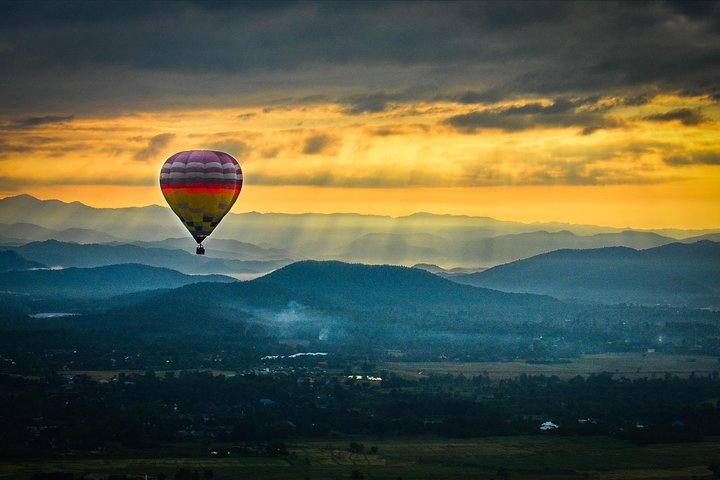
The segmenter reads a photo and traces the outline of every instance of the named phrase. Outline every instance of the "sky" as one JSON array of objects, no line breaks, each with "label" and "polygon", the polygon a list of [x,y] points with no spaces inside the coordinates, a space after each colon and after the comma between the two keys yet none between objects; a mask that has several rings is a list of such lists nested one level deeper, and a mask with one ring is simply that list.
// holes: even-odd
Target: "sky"
[{"label": "sky", "polygon": [[350,212],[397,216],[420,212],[483,216],[527,222],[554,221],[638,228],[720,228],[720,3],[687,1],[627,2],[283,2],[261,1],[235,2],[166,1],[160,2],[0,1],[0,197],[27,194],[109,208],[165,203],[157,183],[162,162],[175,152],[194,149],[224,150],[242,164],[245,184],[233,212]]}]

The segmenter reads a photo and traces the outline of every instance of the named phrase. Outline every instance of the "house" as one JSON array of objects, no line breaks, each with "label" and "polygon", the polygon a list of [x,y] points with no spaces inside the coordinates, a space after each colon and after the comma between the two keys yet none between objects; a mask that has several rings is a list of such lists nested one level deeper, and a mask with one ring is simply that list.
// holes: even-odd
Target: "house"
[{"label": "house", "polygon": [[540,427],[539,427],[541,431],[550,431],[555,430],[559,428],[559,425],[555,424],[554,423],[550,421],[545,421],[547,422],[542,423]]}]

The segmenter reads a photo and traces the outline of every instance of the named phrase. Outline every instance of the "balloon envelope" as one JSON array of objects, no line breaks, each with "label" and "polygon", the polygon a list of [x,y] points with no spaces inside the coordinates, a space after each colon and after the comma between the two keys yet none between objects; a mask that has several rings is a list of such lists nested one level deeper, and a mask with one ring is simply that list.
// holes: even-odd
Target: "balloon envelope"
[{"label": "balloon envelope", "polygon": [[162,167],[160,175],[160,184],[163,195],[174,213],[178,216],[195,240],[200,243],[211,233],[233,206],[241,190],[243,181],[242,171],[237,161],[227,153],[214,151],[192,150],[177,153],[168,158]]}]

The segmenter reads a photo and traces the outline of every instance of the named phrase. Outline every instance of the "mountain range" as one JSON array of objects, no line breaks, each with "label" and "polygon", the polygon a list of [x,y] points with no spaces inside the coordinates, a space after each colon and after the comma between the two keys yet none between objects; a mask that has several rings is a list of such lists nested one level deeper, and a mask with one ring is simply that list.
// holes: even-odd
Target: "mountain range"
[{"label": "mountain range", "polygon": [[650,248],[678,241],[677,240],[650,232],[626,231],[581,236],[567,230],[557,232],[541,231],[500,235],[488,238],[448,238],[427,234],[367,234],[352,242],[337,256],[343,260],[370,263],[410,264],[417,259],[432,263],[473,266],[492,266],[535,255],[565,248],[580,249],[620,246],[635,248]]},{"label": "mountain range", "polygon": [[[682,241],[658,233],[587,226],[573,226],[560,229],[531,230],[539,226],[483,218],[424,214],[398,218],[342,214],[330,215],[242,214],[229,216],[229,227],[207,240],[208,256],[192,255],[192,240],[186,235],[173,236],[177,221],[169,210],[158,206],[121,209],[96,209],[76,202],[42,201],[25,195],[0,200],[0,243],[5,242],[5,250],[0,257],[0,268],[6,271],[39,268],[83,269],[133,263],[190,274],[228,274],[243,278],[254,277],[287,266],[261,280],[296,292],[303,304],[344,309],[384,305],[388,308],[419,309],[433,298],[438,303],[467,305],[471,298],[480,298],[476,290],[449,289],[446,279],[426,290],[427,278],[417,284],[416,271],[333,263],[292,263],[299,259],[310,258],[377,264],[421,264],[421,268],[460,283],[506,292],[546,295],[565,300],[601,303],[665,304],[715,308],[720,305],[718,275],[718,232],[685,232]],[[483,305],[511,304],[520,298],[487,291],[482,298]],[[40,274],[26,273],[14,280],[26,286],[41,279],[71,274],[46,272]],[[355,278],[372,278],[372,282],[360,289],[334,270]],[[311,291],[304,288],[322,279],[332,279]],[[142,289],[111,289],[107,292],[128,293]],[[136,238],[133,234],[144,228],[148,238]],[[322,274],[314,278],[311,272],[322,264]],[[242,237],[259,238],[262,231],[262,241],[248,242]],[[230,232],[239,232],[238,238],[222,238]],[[3,286],[6,291],[14,291],[9,279]],[[396,292],[394,302],[387,303],[389,292]],[[463,265],[449,271],[438,266]],[[311,277],[303,278],[293,272],[303,272]],[[377,287],[383,290],[381,303]]]},{"label": "mountain range", "polygon": [[451,276],[452,281],[505,291],[551,295],[557,298],[603,303],[667,304],[720,308],[720,243],[703,240],[691,244],[675,243],[642,250],[620,247],[580,250],[563,249],[502,265],[472,274]]},{"label": "mountain range", "polygon": [[168,335],[178,333],[179,329],[204,330],[238,330],[245,331],[253,325],[284,338],[332,339],[342,343],[366,342],[373,337],[379,344],[386,345],[405,337],[404,342],[414,342],[412,333],[485,331],[498,324],[517,325],[529,318],[562,318],[569,306],[547,296],[506,293],[455,283],[421,270],[404,267],[359,265],[332,261],[302,261],[279,269],[272,273],[251,281],[228,283],[197,283],[173,289],[125,295],[110,299],[104,312],[93,309],[73,321],[88,328],[122,330],[125,325],[143,335]]},{"label": "mountain range", "polygon": [[[339,355],[383,356],[422,360],[452,358],[472,359],[563,358],[585,353],[655,348],[659,337],[670,346],[697,342],[698,333],[710,343],[720,330],[718,311],[659,306],[607,305],[563,301],[537,292],[517,293],[458,283],[418,268],[309,260],[296,262],[246,282],[218,275],[198,276],[146,265],[126,264],[51,270],[26,261],[20,254],[47,249],[66,253],[65,262],[84,256],[86,261],[114,254],[112,249],[157,258],[172,250],[139,247],[135,245],[85,245],[52,241],[30,243],[13,251],[0,252],[0,260],[10,267],[0,278],[0,332],[22,342],[23,348],[72,348],[108,363],[117,349],[128,358],[140,353],[162,362],[169,357],[177,368],[192,368],[183,358],[213,358],[217,355],[256,361],[263,355],[303,351],[335,352]],[[563,250],[507,265],[511,266],[556,256],[560,265],[550,264],[538,269],[536,277],[568,277],[570,283],[597,282],[591,289],[608,298],[617,290],[639,296],[658,287],[663,282],[684,278],[687,289],[675,288],[679,298],[699,299],[717,285],[717,246],[714,242],[704,241],[693,244],[672,244],[645,250],[614,247],[590,250]],[[606,275],[625,272],[618,267],[624,263],[641,273],[622,282]],[[569,261],[579,254],[589,255],[590,259]],[[514,272],[510,277],[522,280],[522,273]]]},{"label": "mountain range", "polygon": [[[236,281],[232,278],[220,275],[187,275],[173,270],[136,264],[123,264],[89,268],[69,268],[58,270],[39,269],[20,271],[6,271],[0,278],[0,291],[16,295],[28,295],[37,299],[54,298],[78,299],[82,300],[107,298],[120,295],[148,290],[177,288],[185,285],[203,282],[217,282],[230,283]],[[0,259],[2,254],[7,252],[0,252]]]},{"label": "mountain range", "polygon": [[20,270],[27,270],[41,268],[46,268],[46,266],[38,262],[28,260],[15,252],[6,250],[0,250],[0,272],[4,272]]},{"label": "mountain range", "polygon": [[[24,320],[15,313],[5,321],[9,328],[60,328],[107,337],[113,345],[121,338],[123,343],[140,341],[168,352],[179,351],[183,348],[225,350],[240,349],[243,355],[261,355],[251,349],[258,344],[265,350],[286,352],[302,348],[318,351],[358,354],[391,350],[419,359],[440,358],[446,351],[478,358],[543,358],[605,351],[609,348],[645,348],[656,343],[647,337],[661,335],[669,341],[682,341],[679,331],[690,325],[712,336],[718,331],[719,312],[650,306],[590,305],[563,302],[544,295],[509,293],[455,283],[422,270],[404,267],[350,264],[333,261],[301,261],[251,281],[194,283],[176,288],[139,291],[95,302],[93,306],[69,303],[71,310],[44,310],[81,313],[74,317]],[[25,311],[37,307],[32,303],[18,306]],[[62,309],[62,303],[55,302],[51,306]],[[72,272],[86,274],[98,272]]]},{"label": "mountain range", "polygon": [[[242,260],[269,261],[282,265],[301,259],[323,259],[365,263],[413,265],[417,263],[432,263],[445,268],[458,267],[480,269],[564,248],[596,248],[614,246],[649,248],[682,240],[689,242],[702,238],[716,239],[720,230],[666,230],[653,232],[584,225],[573,225],[552,223],[536,224],[502,221],[489,218],[419,213],[399,218],[352,214],[264,214],[253,212],[227,215],[206,245],[209,257]],[[9,246],[50,239],[79,243],[132,243],[138,246],[192,250],[192,241],[175,216],[168,208],[158,206],[106,209],[89,207],[78,202],[67,203],[56,200],[39,200],[26,194],[0,199],[0,243]],[[195,267],[185,271],[198,272]],[[217,273],[229,272],[226,268]]]},{"label": "mountain range", "polygon": [[188,274],[203,274],[214,273],[231,274],[241,272],[265,273],[288,263],[288,259],[272,260],[237,260],[226,258],[215,258],[208,256],[198,256],[182,250],[153,247],[146,248],[130,244],[81,244],[48,240],[41,242],[32,242],[24,245],[8,248],[26,259],[52,267],[93,267],[129,263],[136,263],[175,270]]}]

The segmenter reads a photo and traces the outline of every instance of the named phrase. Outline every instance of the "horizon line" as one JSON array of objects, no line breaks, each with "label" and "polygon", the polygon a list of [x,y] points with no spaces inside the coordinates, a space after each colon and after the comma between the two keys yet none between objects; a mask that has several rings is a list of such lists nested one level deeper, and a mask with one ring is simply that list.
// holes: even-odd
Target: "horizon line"
[{"label": "horizon line", "polygon": [[[423,215],[464,219],[484,219],[499,222],[526,225],[565,225],[579,227],[591,227],[625,231],[648,232],[670,231],[697,232],[720,233],[720,226],[704,228],[663,227],[659,228],[637,228],[629,226],[615,226],[586,223],[572,223],[564,221],[534,221],[504,220],[488,216],[477,216],[461,214],[441,213],[436,213],[424,211],[419,211],[406,215],[396,216],[377,214],[370,214],[355,212],[334,212],[330,213],[314,212],[293,213],[272,211],[264,212],[254,210],[243,212],[229,212],[228,215],[245,215],[249,214],[264,215],[283,215],[294,216],[311,215],[326,216],[349,215],[364,217],[376,217],[388,219],[406,219],[414,216]],[[124,209],[158,207],[170,210],[168,206],[153,204],[138,206],[112,207],[96,207],[77,200],[69,202],[55,198],[47,199],[41,199],[31,194],[25,193],[14,195],[8,195],[0,198],[0,202],[9,199],[24,197],[28,197],[39,202],[57,202],[67,205],[78,204],[88,208],[100,210],[115,210]]]}]

